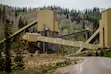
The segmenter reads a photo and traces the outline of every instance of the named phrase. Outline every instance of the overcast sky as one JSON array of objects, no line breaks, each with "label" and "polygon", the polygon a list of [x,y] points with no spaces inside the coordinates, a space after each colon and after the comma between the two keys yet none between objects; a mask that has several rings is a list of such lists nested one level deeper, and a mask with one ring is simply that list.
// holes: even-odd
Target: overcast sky
[{"label": "overcast sky", "polygon": [[111,8],[111,0],[0,0],[0,4],[5,4],[10,6],[25,7],[43,7],[45,5],[46,6],[50,5],[55,6],[53,5],[61,6],[63,8],[69,8],[70,10],[73,9],[78,9],[82,10],[88,8],[98,7],[103,8]]}]

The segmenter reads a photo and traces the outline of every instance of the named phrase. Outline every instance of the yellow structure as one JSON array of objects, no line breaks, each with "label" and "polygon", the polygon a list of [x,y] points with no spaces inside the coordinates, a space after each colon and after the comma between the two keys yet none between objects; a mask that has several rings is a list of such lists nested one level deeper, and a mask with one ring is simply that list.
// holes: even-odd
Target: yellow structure
[{"label": "yellow structure", "polygon": [[53,29],[55,32],[59,32],[59,30],[58,21],[55,20],[54,22]]},{"label": "yellow structure", "polygon": [[110,47],[111,45],[111,9],[108,9],[102,12],[102,19],[100,21],[100,39],[99,37],[100,41],[100,44],[102,48],[106,47]]},{"label": "yellow structure", "polygon": [[51,31],[55,31],[58,32],[59,30],[58,23],[55,18],[54,16],[54,12],[51,10],[47,9],[43,9],[39,11],[38,11],[37,15],[38,25],[37,26],[37,30],[38,32],[47,30]]},{"label": "yellow structure", "polygon": [[[90,38],[84,43],[88,43],[87,44],[91,42],[91,40],[92,40],[99,34],[100,30],[100,28],[99,28],[93,33],[92,37],[91,35]],[[84,48],[80,48],[76,53],[76,54],[82,51]]]},{"label": "yellow structure", "polygon": [[[37,14],[37,18],[38,22],[37,27],[37,32],[41,34],[42,36],[53,37],[58,37],[59,27],[58,26],[58,22],[55,14],[52,10],[48,9],[42,9],[38,11]],[[43,42],[39,42],[37,43],[39,48],[43,49],[43,53],[47,52],[48,49],[50,51],[52,48],[53,45],[53,48],[56,52],[58,50],[58,46],[53,44]]]},{"label": "yellow structure", "polygon": [[[97,30],[85,43],[78,41],[71,41],[62,39],[54,38],[52,38],[54,34],[56,38],[57,35],[58,34],[55,34],[59,32],[58,21],[57,23],[56,19],[54,15],[54,12],[50,10],[46,9],[45,9],[43,10],[38,11],[37,20],[34,21],[20,29],[16,32],[14,34],[10,35],[10,39],[11,38],[22,32],[24,30],[36,24],[37,24],[37,31],[41,33],[43,32],[44,34],[48,33],[48,35],[44,36],[40,36],[43,34],[33,33],[26,33],[23,37],[24,40],[28,40],[30,42],[35,42],[39,41],[43,42],[47,42],[55,44],[60,44],[70,46],[80,47],[82,49],[78,50],[77,54],[78,53],[80,52],[84,49],[82,48],[95,49],[102,48],[111,47],[111,9],[108,9],[102,12],[102,17],[100,21],[100,26],[98,30],[97,28]],[[100,45],[90,44],[89,43],[99,34],[100,35],[99,37],[100,41]],[[3,43],[6,39],[5,37],[4,39],[0,41],[0,43]],[[46,33],[45,31],[46,29]],[[55,46],[54,44],[53,46]],[[43,45],[42,47],[44,47]]]},{"label": "yellow structure", "polygon": [[84,43],[80,41],[74,41],[66,40],[58,38],[55,38],[42,36],[40,34],[36,33],[26,33],[23,37],[24,40],[28,40],[30,42],[37,42],[38,41],[51,43],[64,45],[68,46],[72,46],[84,48],[93,49],[97,49],[100,47],[94,44],[90,44]]},{"label": "yellow structure", "polygon": [[[99,24],[100,26],[98,30],[97,28],[97,32],[96,30],[95,33],[84,43],[90,43],[90,41],[94,39],[98,34],[99,33],[100,47],[101,48],[107,48],[111,47],[111,9],[108,9],[102,12],[102,17],[100,21],[99,20]],[[76,53],[77,53],[81,52],[84,48],[80,48]]]}]

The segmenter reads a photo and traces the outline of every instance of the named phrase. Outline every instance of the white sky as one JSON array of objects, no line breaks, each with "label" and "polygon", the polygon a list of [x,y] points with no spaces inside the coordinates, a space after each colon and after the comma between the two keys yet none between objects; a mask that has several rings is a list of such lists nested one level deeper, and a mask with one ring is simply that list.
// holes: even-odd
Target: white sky
[{"label": "white sky", "polygon": [[98,7],[103,8],[111,8],[111,0],[0,0],[0,4],[5,4],[10,6],[25,7],[43,7],[45,5],[46,6],[50,5],[55,6],[53,5],[61,6],[63,8],[69,8],[70,10],[73,9],[78,9],[82,10],[88,8]]}]

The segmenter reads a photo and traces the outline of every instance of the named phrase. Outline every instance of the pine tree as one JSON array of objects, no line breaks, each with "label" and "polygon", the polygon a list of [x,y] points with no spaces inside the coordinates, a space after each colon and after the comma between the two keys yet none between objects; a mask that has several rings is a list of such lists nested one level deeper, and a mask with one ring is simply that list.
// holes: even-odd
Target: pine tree
[{"label": "pine tree", "polygon": [[19,19],[18,27],[21,28],[25,25],[24,24],[21,17]]},{"label": "pine tree", "polygon": [[67,13],[66,18],[69,19],[69,15]]},{"label": "pine tree", "polygon": [[[29,31],[28,27],[25,31],[25,32],[29,32]],[[26,26],[28,24],[26,20],[25,23]]]},{"label": "pine tree", "polygon": [[1,24],[1,20],[2,18],[1,16],[2,12],[0,8],[0,10],[0,22]]},{"label": "pine tree", "polygon": [[6,15],[5,6],[3,6],[2,18],[2,22],[5,23],[6,19]]},{"label": "pine tree", "polygon": [[100,51],[100,56],[104,56],[104,53],[102,49]]},{"label": "pine tree", "polygon": [[2,55],[1,53],[3,48],[3,43],[1,43],[0,46],[0,71],[5,71],[5,59]]},{"label": "pine tree", "polygon": [[97,50],[95,54],[97,55],[95,56],[99,56],[99,54]]},{"label": "pine tree", "polygon": [[15,13],[16,18],[18,15],[16,6],[14,9]]},{"label": "pine tree", "polygon": [[[17,70],[21,70],[24,69],[24,63],[22,59],[23,59],[22,52],[20,48],[21,46],[21,42],[18,42],[17,50],[16,48],[14,52],[16,53],[16,57],[14,59],[14,65],[13,69]],[[18,38],[18,40],[19,40],[19,39]]]},{"label": "pine tree", "polygon": [[10,56],[11,58],[10,54],[11,44],[11,40],[9,36],[10,36],[11,32],[11,27],[9,23],[11,22],[8,20],[6,20],[5,29],[4,33],[5,31],[5,39],[6,37],[5,46],[5,56],[6,54],[5,59],[6,57],[5,65],[6,63],[5,71],[7,74],[11,72],[12,71],[11,67],[12,63],[11,65],[11,60]]},{"label": "pine tree", "polygon": [[83,24],[82,28],[85,29],[85,22],[83,20]]}]

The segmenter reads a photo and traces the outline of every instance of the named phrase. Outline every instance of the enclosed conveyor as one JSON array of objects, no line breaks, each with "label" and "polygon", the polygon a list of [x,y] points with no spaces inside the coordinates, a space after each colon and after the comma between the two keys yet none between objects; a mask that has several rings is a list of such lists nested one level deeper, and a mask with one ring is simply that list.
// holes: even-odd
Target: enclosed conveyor
[{"label": "enclosed conveyor", "polygon": [[100,47],[97,45],[93,44],[89,44],[79,41],[74,41],[66,40],[59,38],[55,38],[42,36],[40,34],[36,33],[26,33],[23,37],[23,39],[28,41],[29,42],[37,42],[38,41],[51,43],[63,45],[70,46],[78,47],[82,48],[93,49],[97,49]]},{"label": "enclosed conveyor", "polygon": [[[11,38],[15,36],[23,31],[28,28],[36,24],[37,24],[37,20],[36,20],[32,22],[22,28],[15,32],[11,35],[8,37]],[[5,37],[4,39],[0,41],[0,44],[4,42],[6,39]]]}]

